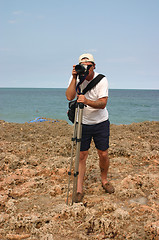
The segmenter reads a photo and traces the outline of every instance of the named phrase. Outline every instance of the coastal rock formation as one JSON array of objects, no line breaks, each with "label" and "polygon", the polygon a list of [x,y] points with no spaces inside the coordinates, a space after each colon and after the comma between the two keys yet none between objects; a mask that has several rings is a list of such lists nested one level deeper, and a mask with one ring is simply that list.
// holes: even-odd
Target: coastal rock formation
[{"label": "coastal rock formation", "polygon": [[97,240],[107,239],[158,240],[159,238],[159,122],[152,122],[134,123],[130,125],[111,125],[110,147],[109,151],[110,159],[109,179],[113,184],[115,188],[115,194],[106,194],[101,185],[98,158],[94,144],[92,142],[87,163],[87,168],[84,187],[85,193],[84,198],[82,203],[75,203],[71,206],[72,185],[73,175],[71,179],[71,186],[69,200],[69,205],[66,205],[66,201],[68,182],[68,171],[70,164],[70,158],[72,142],[73,127],[64,121],[50,121],[43,122],[19,124],[0,121],[0,240],[19,240],[23,239],[32,240],[62,240],[66,239],[73,240]]}]

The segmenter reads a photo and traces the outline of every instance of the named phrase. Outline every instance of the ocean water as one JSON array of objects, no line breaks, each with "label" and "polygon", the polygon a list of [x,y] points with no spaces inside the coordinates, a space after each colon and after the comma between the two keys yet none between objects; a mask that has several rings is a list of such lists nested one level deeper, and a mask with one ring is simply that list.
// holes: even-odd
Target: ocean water
[{"label": "ocean water", "polygon": [[[0,120],[4,120],[8,122],[24,123],[34,119],[38,117],[43,118],[62,119],[67,121],[71,124],[67,117],[68,102],[65,96],[66,89],[58,88],[49,89],[21,88],[0,88]],[[109,97],[107,107],[109,114],[109,118],[111,123],[116,124],[130,124],[134,122],[153,121],[159,121],[159,90],[129,90],[109,89]]]}]

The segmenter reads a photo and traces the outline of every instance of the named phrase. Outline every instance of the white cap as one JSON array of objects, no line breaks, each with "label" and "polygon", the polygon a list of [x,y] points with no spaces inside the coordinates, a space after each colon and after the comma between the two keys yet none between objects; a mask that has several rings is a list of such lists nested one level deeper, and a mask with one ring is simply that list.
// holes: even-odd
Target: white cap
[{"label": "white cap", "polygon": [[82,54],[79,58],[79,63],[86,62],[91,62],[95,63],[93,55],[88,53],[84,53],[86,54]]}]

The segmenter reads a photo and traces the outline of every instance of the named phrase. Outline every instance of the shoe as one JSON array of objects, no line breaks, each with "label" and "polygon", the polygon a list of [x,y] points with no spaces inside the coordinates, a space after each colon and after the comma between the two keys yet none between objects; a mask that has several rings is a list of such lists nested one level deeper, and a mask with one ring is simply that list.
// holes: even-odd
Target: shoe
[{"label": "shoe", "polygon": [[77,192],[75,196],[75,198],[74,202],[77,203],[82,202],[84,195],[83,193]]},{"label": "shoe", "polygon": [[102,186],[104,190],[106,191],[104,192],[111,194],[115,192],[115,190],[113,186],[110,182],[107,182],[107,183],[103,185],[102,183]]}]

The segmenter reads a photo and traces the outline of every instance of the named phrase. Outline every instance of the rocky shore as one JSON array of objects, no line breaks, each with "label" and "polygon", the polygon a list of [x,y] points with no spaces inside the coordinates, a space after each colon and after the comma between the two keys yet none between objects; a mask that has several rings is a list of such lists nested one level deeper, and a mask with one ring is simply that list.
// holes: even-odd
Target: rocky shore
[{"label": "rocky shore", "polygon": [[[32,240],[98,240],[107,239],[126,240],[130,239],[135,240],[159,240],[159,122],[152,122],[134,123],[130,125],[111,125],[110,147],[109,151],[110,159],[109,179],[113,184],[115,188],[115,194],[106,194],[102,188],[100,178],[100,172],[98,162],[98,157],[93,143],[92,143],[87,163],[87,170],[85,180],[85,195],[82,203],[77,203],[66,205],[66,201],[68,181],[68,170],[70,165],[71,143],[71,139],[73,131],[73,127],[64,121],[54,121],[50,120],[45,122],[19,124],[0,121],[0,240],[19,240],[23,239]],[[71,204],[72,184],[72,177],[71,179],[71,188],[69,202]]]}]

